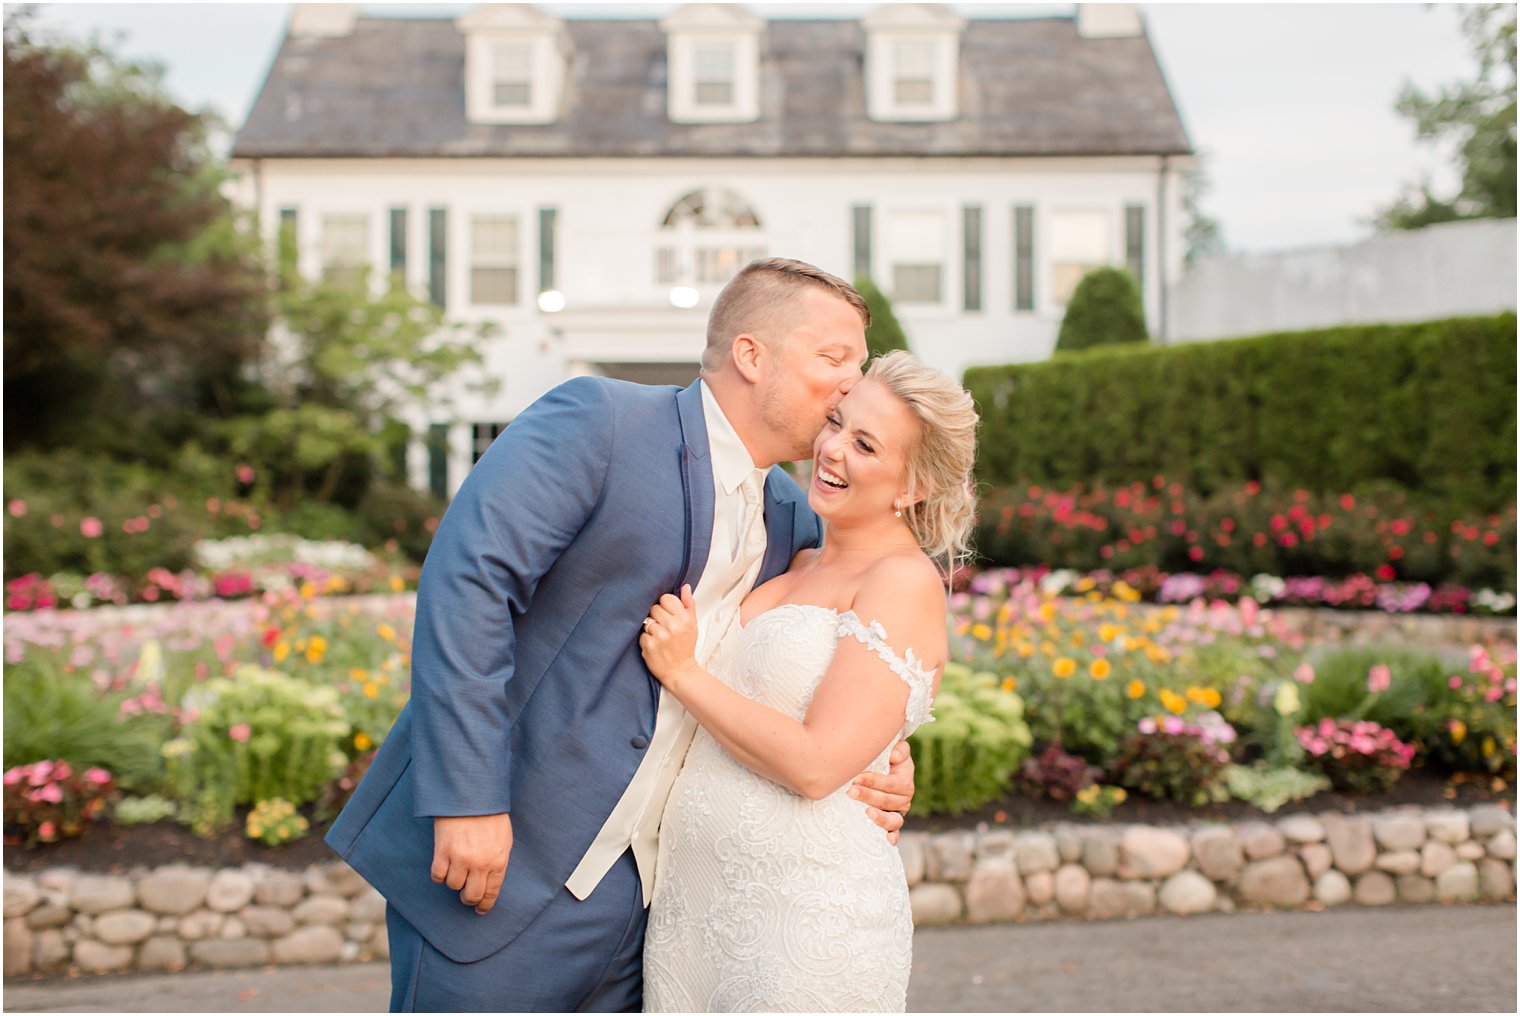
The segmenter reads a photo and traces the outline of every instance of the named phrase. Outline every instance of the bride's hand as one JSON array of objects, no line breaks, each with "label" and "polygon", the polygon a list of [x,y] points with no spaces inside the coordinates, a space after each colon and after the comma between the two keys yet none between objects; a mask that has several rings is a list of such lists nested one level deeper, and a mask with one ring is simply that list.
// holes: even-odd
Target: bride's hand
[{"label": "bride's hand", "polygon": [[643,657],[652,674],[672,693],[677,693],[681,679],[697,669],[695,658],[697,630],[694,600],[689,585],[683,585],[680,598],[666,593],[651,609],[649,615],[644,621],[639,643]]}]

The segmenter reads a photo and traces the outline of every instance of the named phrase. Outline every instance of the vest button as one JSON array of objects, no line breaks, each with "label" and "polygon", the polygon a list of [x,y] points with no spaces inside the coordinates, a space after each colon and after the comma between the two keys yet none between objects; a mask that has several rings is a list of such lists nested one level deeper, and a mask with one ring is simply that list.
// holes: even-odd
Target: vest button
[{"label": "vest button", "polygon": [[641,735],[632,738],[630,743],[633,748],[642,750],[648,746],[648,739]]}]

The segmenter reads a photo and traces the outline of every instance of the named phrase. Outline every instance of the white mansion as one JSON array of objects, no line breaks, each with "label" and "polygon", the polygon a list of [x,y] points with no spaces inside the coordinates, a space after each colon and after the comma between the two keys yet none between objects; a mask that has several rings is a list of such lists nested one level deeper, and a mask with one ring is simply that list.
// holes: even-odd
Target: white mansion
[{"label": "white mansion", "polygon": [[934,4],[864,7],[858,20],[766,20],[736,4],[691,4],[657,20],[560,19],[526,4],[485,5],[457,18],[364,18],[353,4],[300,5],[232,153],[239,201],[254,210],[268,236],[293,223],[306,272],[364,264],[399,273],[458,320],[499,322],[486,362],[502,385],[490,399],[462,392],[449,408],[415,407],[412,479],[447,495],[512,416],[557,382],[583,372],[682,385],[695,376],[709,303],[733,271],[757,255],[797,256],[847,278],[868,273],[887,294],[921,358],[954,374],[973,364],[1041,359],[1051,351],[1065,302],[1081,274],[1099,264],[1127,265],[1141,282],[1153,333],[1166,334],[1165,289],[1182,269],[1181,171],[1190,165],[1191,145],[1134,5],[1079,5],[1073,17],[968,20]]}]

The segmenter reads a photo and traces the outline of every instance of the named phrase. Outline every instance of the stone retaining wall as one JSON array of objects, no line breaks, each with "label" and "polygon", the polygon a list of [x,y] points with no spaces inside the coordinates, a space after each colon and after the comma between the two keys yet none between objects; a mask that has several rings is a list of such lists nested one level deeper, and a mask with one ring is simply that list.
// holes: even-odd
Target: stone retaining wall
[{"label": "stone retaining wall", "polygon": [[[1191,914],[1255,907],[1513,899],[1515,886],[1515,818],[1501,806],[1481,805],[1468,810],[1407,808],[1367,816],[1295,815],[1269,821],[1165,828],[1068,824],[1034,831],[905,833],[900,846],[918,924],[1068,918],[1105,919],[1154,913]],[[54,868],[34,876],[7,873],[4,882],[4,976],[41,972],[165,971],[378,959],[388,956],[383,899],[345,864],[335,862],[294,872],[257,864],[220,871],[173,866],[127,875],[99,875]]]},{"label": "stone retaining wall", "polygon": [[1326,608],[1270,607],[1270,612],[1291,630],[1315,641],[1352,644],[1385,643],[1406,644],[1415,647],[1466,647],[1474,644],[1498,642],[1515,643],[1517,633],[1516,618],[1508,616],[1478,616],[1458,614],[1403,614],[1374,611],[1337,610]]}]

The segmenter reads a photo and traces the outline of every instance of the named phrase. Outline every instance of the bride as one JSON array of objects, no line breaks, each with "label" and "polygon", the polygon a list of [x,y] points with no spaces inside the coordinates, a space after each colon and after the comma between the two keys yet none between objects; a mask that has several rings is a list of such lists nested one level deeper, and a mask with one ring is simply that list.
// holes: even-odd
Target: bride
[{"label": "bride", "polygon": [[822,548],[799,552],[787,572],[751,592],[707,672],[694,662],[696,628],[689,588],[654,605],[639,643],[650,670],[702,725],[666,805],[644,957],[645,1006],[648,1011],[904,1011],[911,960],[912,915],[900,856],[845,790],[865,767],[884,773],[891,746],[930,718],[931,703],[947,654],[945,589],[937,563],[951,567],[962,554],[974,509],[971,475],[977,419],[971,398],[954,381],[900,351],[878,359],[830,417],[816,440],[809,504],[828,526]]}]

